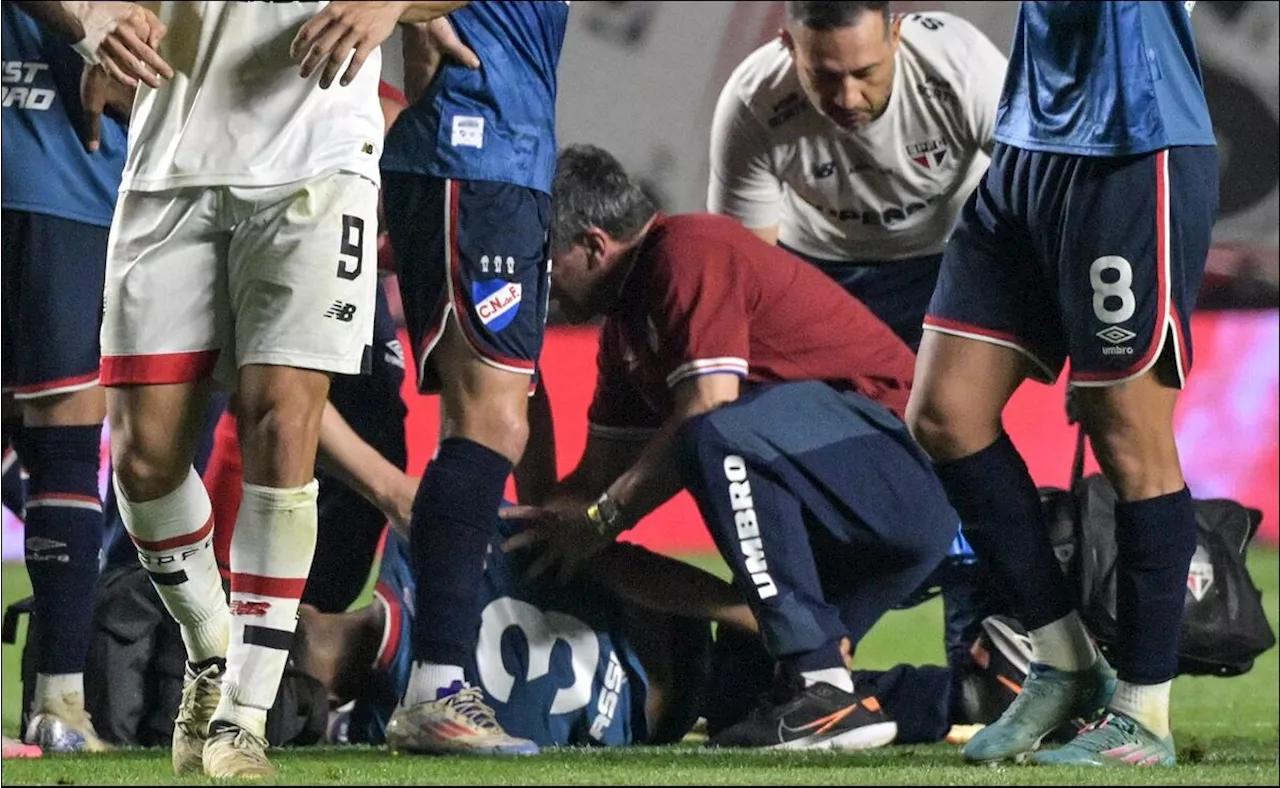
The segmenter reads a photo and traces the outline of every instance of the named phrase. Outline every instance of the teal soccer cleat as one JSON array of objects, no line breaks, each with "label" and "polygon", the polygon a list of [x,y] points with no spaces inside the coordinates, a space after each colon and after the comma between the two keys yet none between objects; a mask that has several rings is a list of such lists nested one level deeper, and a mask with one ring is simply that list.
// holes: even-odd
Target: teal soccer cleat
[{"label": "teal soccer cleat", "polygon": [[1083,729],[1075,739],[1058,749],[1035,753],[1032,757],[1036,764],[1075,766],[1173,766],[1177,762],[1172,736],[1160,738],[1127,715],[1108,711],[1100,718]]},{"label": "teal soccer cleat", "polygon": [[1097,663],[1087,670],[1071,672],[1058,670],[1042,663],[1033,663],[1019,695],[997,720],[974,735],[961,751],[965,760],[974,763],[985,763],[1009,759],[1018,760],[1036,749],[1044,738],[1060,726],[1074,719],[1086,720],[1094,718],[1112,697],[1115,685],[1115,673],[1100,654]]}]

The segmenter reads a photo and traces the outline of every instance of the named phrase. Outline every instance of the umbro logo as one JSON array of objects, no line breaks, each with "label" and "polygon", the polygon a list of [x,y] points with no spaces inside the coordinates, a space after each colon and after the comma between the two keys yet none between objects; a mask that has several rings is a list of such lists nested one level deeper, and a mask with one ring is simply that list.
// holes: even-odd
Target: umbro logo
[{"label": "umbro logo", "polygon": [[1096,333],[1096,336],[1113,345],[1118,345],[1129,341],[1136,337],[1135,333],[1116,325],[1112,325]]},{"label": "umbro logo", "polygon": [[353,304],[344,302],[339,300],[335,300],[324,313],[324,317],[338,320],[342,322],[351,322],[357,311],[357,306]]}]

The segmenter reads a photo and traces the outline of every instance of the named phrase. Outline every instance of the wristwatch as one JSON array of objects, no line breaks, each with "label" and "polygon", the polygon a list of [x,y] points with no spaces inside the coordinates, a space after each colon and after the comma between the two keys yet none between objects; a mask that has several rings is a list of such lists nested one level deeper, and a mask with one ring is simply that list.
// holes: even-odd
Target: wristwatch
[{"label": "wristwatch", "polygon": [[600,535],[613,538],[627,528],[622,517],[621,509],[617,502],[605,492],[592,504],[588,508],[586,513],[588,518],[593,524]]}]

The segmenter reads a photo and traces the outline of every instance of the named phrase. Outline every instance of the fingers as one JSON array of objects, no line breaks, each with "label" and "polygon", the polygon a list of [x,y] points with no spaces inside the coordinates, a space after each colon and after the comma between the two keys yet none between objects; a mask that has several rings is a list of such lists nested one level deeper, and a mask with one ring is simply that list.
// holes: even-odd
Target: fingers
[{"label": "fingers", "polygon": [[514,506],[502,507],[499,511],[499,518],[506,520],[514,520],[535,519],[540,517],[544,514],[542,507],[527,505],[512,505]]},{"label": "fingers", "polygon": [[158,88],[161,83],[161,76],[168,78],[172,77],[172,69],[160,56],[137,36],[131,28],[121,26],[110,36],[103,40],[101,49],[100,58],[115,78],[131,87],[136,87],[138,79],[153,88]]},{"label": "fingers", "polygon": [[529,529],[520,532],[514,535],[503,542],[501,549],[505,553],[531,546],[537,542],[545,539],[545,536],[539,531],[535,529]]},{"label": "fingers", "polygon": [[355,48],[355,54],[341,81],[342,86],[349,85],[355,78],[363,64],[375,47],[370,45],[367,40]]},{"label": "fingers", "polygon": [[479,68],[481,64],[477,55],[458,38],[452,26],[446,18],[440,17],[429,23],[429,30],[436,40],[437,44],[442,52],[468,68]]},{"label": "fingers", "polygon": [[330,23],[334,21],[330,11],[326,8],[305,23],[299,30],[290,46],[290,55],[293,60],[300,61],[304,55],[308,54],[314,44],[318,40]]},{"label": "fingers", "polygon": [[[319,84],[322,89],[327,88],[332,84],[348,55],[360,42],[360,36],[354,30],[349,32],[334,45],[324,66]],[[343,84],[348,84],[350,80],[349,76],[344,75]],[[352,68],[358,69],[358,65],[353,61]],[[348,75],[355,73],[348,68]]]},{"label": "fingers", "polygon": [[557,563],[558,557],[556,553],[553,549],[549,548],[541,552],[538,556],[531,564],[525,575],[526,579],[532,581],[537,579],[549,569]]}]

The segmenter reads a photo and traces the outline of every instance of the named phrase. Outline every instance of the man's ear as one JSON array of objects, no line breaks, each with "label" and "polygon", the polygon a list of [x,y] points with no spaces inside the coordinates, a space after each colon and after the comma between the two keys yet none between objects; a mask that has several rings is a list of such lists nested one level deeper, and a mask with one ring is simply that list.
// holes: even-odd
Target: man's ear
[{"label": "man's ear", "polygon": [[900,37],[901,27],[904,17],[903,15],[894,15],[890,27],[890,36],[891,44],[895,49],[900,41]]},{"label": "man's ear", "polygon": [[785,28],[779,28],[778,33],[779,38],[790,54],[794,57],[795,51],[795,46],[793,38]]},{"label": "man's ear", "polygon": [[587,253],[586,257],[589,269],[594,270],[605,263],[613,244],[612,240],[606,231],[592,225],[585,230],[582,236],[582,243]]}]

